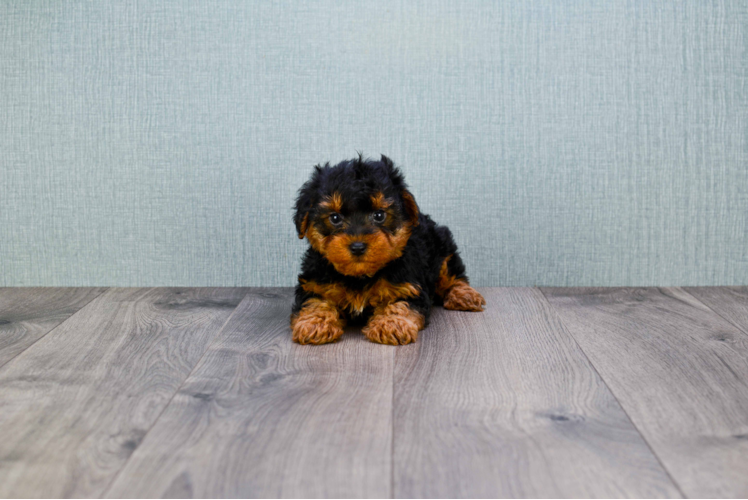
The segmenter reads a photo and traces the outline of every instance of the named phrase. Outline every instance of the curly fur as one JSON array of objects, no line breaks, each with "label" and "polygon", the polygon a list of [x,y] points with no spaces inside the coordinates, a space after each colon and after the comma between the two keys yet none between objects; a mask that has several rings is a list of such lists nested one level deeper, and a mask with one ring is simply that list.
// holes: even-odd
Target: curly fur
[{"label": "curly fur", "polygon": [[[302,343],[322,343],[334,341],[341,336],[344,319],[368,322],[362,331],[371,341],[396,345],[414,342],[420,330],[426,326],[433,304],[442,304],[450,310],[481,311],[486,300],[469,284],[464,265],[448,227],[437,225],[428,215],[421,213],[398,168],[384,155],[378,162],[360,157],[334,165],[316,166],[311,178],[303,185],[296,200],[294,220],[299,237],[308,239],[310,245],[303,258],[292,316],[293,340]],[[352,250],[355,244],[366,249],[359,255]]]}]

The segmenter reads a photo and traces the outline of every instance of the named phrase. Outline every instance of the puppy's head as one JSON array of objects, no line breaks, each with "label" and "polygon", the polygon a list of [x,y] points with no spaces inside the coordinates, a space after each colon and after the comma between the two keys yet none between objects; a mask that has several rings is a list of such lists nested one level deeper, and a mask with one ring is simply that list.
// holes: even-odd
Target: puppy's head
[{"label": "puppy's head", "polygon": [[335,166],[317,166],[311,178],[301,187],[296,203],[294,221],[300,238],[306,237],[313,248],[323,255],[341,274],[360,277],[371,276],[391,261],[401,256],[410,236],[412,228],[418,224],[419,209],[412,195],[408,190],[402,175],[389,158],[382,156],[380,161],[365,160],[360,155],[358,159],[342,162]]}]

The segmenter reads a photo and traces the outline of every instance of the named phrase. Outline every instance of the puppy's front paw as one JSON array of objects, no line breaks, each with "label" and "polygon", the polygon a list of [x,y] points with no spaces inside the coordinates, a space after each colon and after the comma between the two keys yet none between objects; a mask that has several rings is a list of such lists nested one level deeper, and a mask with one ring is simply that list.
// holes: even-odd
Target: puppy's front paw
[{"label": "puppy's front paw", "polygon": [[418,333],[424,326],[424,316],[413,310],[404,302],[396,302],[376,311],[362,331],[369,340],[382,344],[397,345],[408,344],[417,341]]},{"label": "puppy's front paw", "polygon": [[473,311],[477,312],[482,311],[486,302],[482,295],[473,288],[466,282],[457,280],[446,293],[444,297],[443,304],[445,309],[465,311]]},{"label": "puppy's front paw", "polygon": [[301,310],[299,313],[291,317],[292,340],[300,344],[322,344],[332,342],[338,339],[343,333],[344,321],[340,319],[339,313],[335,307],[329,303],[325,301],[317,299],[310,299]]}]

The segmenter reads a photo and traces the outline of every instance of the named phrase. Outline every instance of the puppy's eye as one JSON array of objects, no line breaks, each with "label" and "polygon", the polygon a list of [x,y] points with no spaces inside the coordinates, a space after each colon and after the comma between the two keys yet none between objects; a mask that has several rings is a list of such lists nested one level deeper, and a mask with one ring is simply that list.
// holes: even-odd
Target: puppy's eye
[{"label": "puppy's eye", "polygon": [[381,223],[385,221],[386,217],[386,213],[382,210],[378,210],[372,214],[372,220],[377,223]]},{"label": "puppy's eye", "polygon": [[341,224],[343,219],[342,220],[342,216],[337,213],[333,213],[329,215],[329,220],[332,224],[336,226]]}]

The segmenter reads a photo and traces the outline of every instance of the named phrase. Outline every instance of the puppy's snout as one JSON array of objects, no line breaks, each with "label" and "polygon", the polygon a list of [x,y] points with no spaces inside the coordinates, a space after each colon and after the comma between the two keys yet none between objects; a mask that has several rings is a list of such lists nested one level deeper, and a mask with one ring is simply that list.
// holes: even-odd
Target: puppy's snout
[{"label": "puppy's snout", "polygon": [[363,242],[359,241],[357,241],[350,244],[349,247],[351,254],[358,256],[363,255],[367,248],[367,244]]}]

